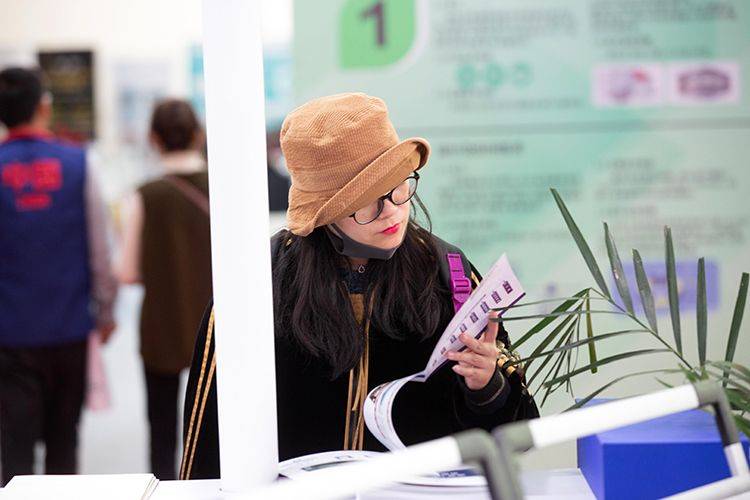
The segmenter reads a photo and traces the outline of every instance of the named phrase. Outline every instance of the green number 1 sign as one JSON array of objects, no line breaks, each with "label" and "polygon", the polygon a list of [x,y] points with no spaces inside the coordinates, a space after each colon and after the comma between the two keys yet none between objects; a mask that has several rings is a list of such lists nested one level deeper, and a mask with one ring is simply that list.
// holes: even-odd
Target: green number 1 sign
[{"label": "green number 1 sign", "polygon": [[339,39],[340,60],[342,68],[360,68],[384,66],[395,63],[408,52],[414,40],[415,32],[415,0],[348,0],[344,5],[341,13]]}]

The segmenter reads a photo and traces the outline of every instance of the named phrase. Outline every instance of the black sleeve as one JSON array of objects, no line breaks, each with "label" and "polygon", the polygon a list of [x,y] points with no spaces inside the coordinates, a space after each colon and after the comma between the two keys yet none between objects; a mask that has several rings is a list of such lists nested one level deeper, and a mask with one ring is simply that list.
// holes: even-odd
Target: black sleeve
[{"label": "black sleeve", "polygon": [[218,425],[216,395],[215,338],[212,331],[208,329],[214,303],[210,301],[204,314],[198,333],[186,389],[183,420],[183,456],[181,462],[179,479],[216,479],[220,477]]}]

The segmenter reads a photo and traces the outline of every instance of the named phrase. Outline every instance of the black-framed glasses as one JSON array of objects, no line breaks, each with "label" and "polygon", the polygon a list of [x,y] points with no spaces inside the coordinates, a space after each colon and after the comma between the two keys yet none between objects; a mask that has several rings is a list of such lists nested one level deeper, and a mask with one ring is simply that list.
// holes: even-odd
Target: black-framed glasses
[{"label": "black-framed glasses", "polygon": [[383,210],[385,204],[385,200],[389,200],[394,205],[398,206],[407,203],[415,194],[418,186],[419,176],[418,172],[413,172],[409,177],[391,191],[377,199],[376,201],[350,215],[350,217],[354,219],[357,224],[363,225],[371,223],[379,217]]}]

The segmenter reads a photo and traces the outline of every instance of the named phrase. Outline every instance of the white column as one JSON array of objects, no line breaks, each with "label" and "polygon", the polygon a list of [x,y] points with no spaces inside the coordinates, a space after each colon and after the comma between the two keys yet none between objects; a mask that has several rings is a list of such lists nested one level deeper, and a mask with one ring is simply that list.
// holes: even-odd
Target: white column
[{"label": "white column", "polygon": [[221,473],[222,490],[239,494],[275,479],[278,465],[272,295],[270,258],[262,51],[260,24],[260,2],[249,0],[203,0],[205,90],[210,193],[213,276],[215,311]]}]

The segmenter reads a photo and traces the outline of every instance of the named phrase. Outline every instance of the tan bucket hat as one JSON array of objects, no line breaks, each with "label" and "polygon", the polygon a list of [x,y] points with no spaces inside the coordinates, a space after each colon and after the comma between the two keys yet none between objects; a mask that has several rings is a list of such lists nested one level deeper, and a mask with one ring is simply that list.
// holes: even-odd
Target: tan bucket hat
[{"label": "tan bucket hat", "polygon": [[346,93],[315,99],[295,109],[285,118],[280,134],[281,146],[291,178],[287,222],[290,232],[305,237],[317,227],[327,225],[351,214],[372,202],[395,187],[412,173],[426,164],[430,151],[430,144],[424,138],[411,138],[401,141],[389,119],[386,105],[381,99],[361,93]]}]

